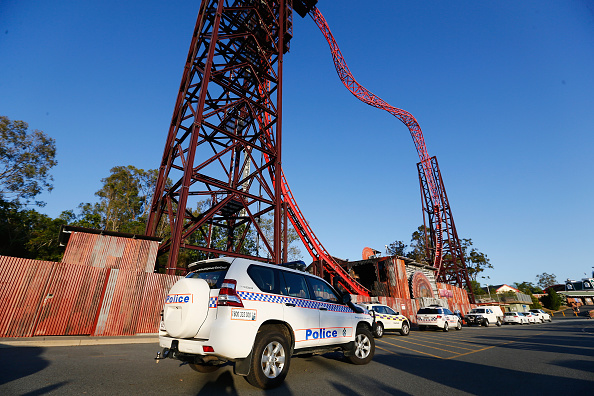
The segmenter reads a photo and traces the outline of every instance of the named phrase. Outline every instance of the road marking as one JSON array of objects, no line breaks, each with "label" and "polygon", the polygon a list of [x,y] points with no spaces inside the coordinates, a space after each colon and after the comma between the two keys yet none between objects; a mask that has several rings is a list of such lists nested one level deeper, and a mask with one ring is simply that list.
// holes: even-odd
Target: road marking
[{"label": "road marking", "polygon": [[[499,343],[482,348],[474,350],[468,348],[456,347],[453,348],[466,349],[470,351],[468,352],[461,353],[417,343],[411,341],[403,340],[399,340],[401,341],[427,348],[436,349],[442,351],[447,352],[452,354],[452,356],[446,357],[442,357],[425,352],[410,348],[383,340],[378,339],[377,341],[381,342],[400,348],[425,355],[444,360],[456,359],[456,358],[476,353],[495,348],[500,346],[505,345],[516,343],[528,338],[534,337],[543,334],[547,332],[545,331],[534,334],[531,334],[523,337],[519,337],[515,339],[508,341]],[[376,348],[393,354],[398,355],[397,353],[380,347],[376,345]]]},{"label": "road marking", "polygon": [[[422,344],[420,344],[410,341],[402,340],[402,342],[406,342],[415,345],[422,346],[422,347],[434,349],[450,353],[452,353],[456,354],[458,352],[443,349],[426,345]],[[398,346],[397,344],[393,344],[383,340],[379,340],[382,342],[389,343],[387,344]]]},{"label": "road marking", "polygon": [[[405,347],[400,345],[392,344],[388,342],[384,341],[381,341],[386,343],[397,347],[400,348],[415,352],[433,357],[441,359],[439,356],[434,355],[424,352]],[[376,348],[380,349],[387,352],[397,355],[398,355],[398,353],[382,348],[376,345]]]}]

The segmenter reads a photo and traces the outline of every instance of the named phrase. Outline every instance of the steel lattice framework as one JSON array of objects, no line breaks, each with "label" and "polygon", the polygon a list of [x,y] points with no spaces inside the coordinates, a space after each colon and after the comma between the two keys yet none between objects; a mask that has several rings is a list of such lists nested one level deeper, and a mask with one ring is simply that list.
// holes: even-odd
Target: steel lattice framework
[{"label": "steel lattice framework", "polygon": [[[282,59],[291,37],[291,8],[285,6],[285,1],[262,1],[202,0],[167,138],[147,227],[147,235],[155,235],[160,227],[170,226],[172,236],[161,245],[160,252],[169,252],[168,273],[175,273],[180,247],[201,251],[207,254],[254,258],[278,263],[282,261],[281,240],[282,208],[281,187],[273,181],[281,179]],[[249,234],[254,232],[267,251],[264,258],[257,255],[257,251],[244,247]],[[260,224],[261,217],[268,214],[273,217],[274,236],[267,236]]]}]

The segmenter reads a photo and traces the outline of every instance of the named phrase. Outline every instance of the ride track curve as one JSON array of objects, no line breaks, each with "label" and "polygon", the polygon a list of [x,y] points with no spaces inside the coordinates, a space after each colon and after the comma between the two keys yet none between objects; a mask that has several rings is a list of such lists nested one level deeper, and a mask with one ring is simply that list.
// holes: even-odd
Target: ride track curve
[{"label": "ride track curve", "polygon": [[[414,142],[427,183],[433,205],[434,214],[437,220],[436,225],[435,256],[434,267],[440,271],[443,253],[443,241],[441,225],[441,214],[440,207],[441,197],[436,180],[432,171],[431,158],[428,154],[422,131],[416,119],[408,112],[390,105],[382,99],[368,90],[357,82],[350,71],[325,19],[316,6],[309,13],[329,44],[334,64],[338,75],[345,87],[358,99],[369,105],[388,112],[398,119],[407,126]],[[338,276],[338,282],[344,287],[354,293],[369,296],[370,292],[349,275],[345,269],[336,262],[323,246],[305,219],[296,202],[283,172],[281,170],[281,188],[283,200],[287,205],[289,219],[296,230],[313,259],[320,260],[327,271]]]}]

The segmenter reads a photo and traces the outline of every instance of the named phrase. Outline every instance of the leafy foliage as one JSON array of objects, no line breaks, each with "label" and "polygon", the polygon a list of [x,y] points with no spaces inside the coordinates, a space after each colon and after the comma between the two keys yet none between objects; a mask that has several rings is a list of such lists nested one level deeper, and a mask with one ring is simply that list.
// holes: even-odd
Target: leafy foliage
[{"label": "leafy foliage", "polygon": [[540,294],[544,293],[542,289],[531,282],[520,282],[522,283],[514,282],[514,287],[519,290],[523,293],[530,295],[535,294]]},{"label": "leafy foliage", "polygon": [[[410,251],[407,251],[407,246],[401,241],[395,241],[388,246],[388,253],[392,255],[406,256],[420,263],[430,263],[430,259],[426,255],[425,243],[428,230],[425,226],[419,226],[417,230],[413,232],[411,236]],[[493,267],[487,255],[479,251],[473,247],[473,241],[469,238],[465,238],[460,240],[463,253],[470,280],[476,282],[477,276],[487,269],[492,269]]]},{"label": "leafy foliage", "polygon": [[145,226],[152,197],[151,195],[157,178],[157,170],[146,171],[130,165],[127,166],[116,166],[110,170],[111,175],[101,180],[104,186],[94,194],[100,199],[98,203],[81,203],[78,208],[79,212],[78,216],[72,211],[62,214],[70,219],[72,224],[84,227],[137,234],[144,234]]},{"label": "leafy foliage", "polygon": [[[21,121],[12,121],[4,116],[0,116],[0,199],[17,203],[28,203],[44,190],[51,191],[53,187],[51,183],[53,179],[49,172],[51,168],[57,164],[55,157],[56,153],[55,140],[38,130],[29,131],[27,122]],[[36,204],[42,206],[43,202],[36,200]]]},{"label": "leafy foliage", "polygon": [[396,241],[387,246],[389,247],[387,249],[389,255],[394,256],[406,256],[406,251],[407,245],[405,244],[401,241]]},{"label": "leafy foliage", "polygon": [[557,310],[561,307],[562,300],[561,296],[552,288],[548,288],[547,291],[547,295],[543,296],[541,300],[545,307],[552,310]]},{"label": "leafy foliage", "polygon": [[27,210],[23,210],[21,205],[14,202],[7,202],[0,199],[0,255],[26,258],[50,261],[60,261],[62,257],[64,249],[59,246],[58,239],[61,225],[66,224],[65,220],[61,218],[53,219],[32,209]]},{"label": "leafy foliage", "polygon": [[543,273],[536,276],[536,278],[538,286],[542,288],[543,290],[548,288],[553,285],[558,284],[557,277],[553,274],[549,274],[545,272],[543,272]]}]

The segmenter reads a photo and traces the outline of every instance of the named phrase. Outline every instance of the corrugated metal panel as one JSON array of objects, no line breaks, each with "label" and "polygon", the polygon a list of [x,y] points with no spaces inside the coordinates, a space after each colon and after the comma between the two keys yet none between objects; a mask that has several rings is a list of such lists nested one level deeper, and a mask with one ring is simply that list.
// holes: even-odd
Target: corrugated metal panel
[{"label": "corrugated metal panel", "polygon": [[46,295],[46,287],[56,264],[57,263],[3,256],[0,257],[0,336],[9,337],[26,337],[32,335],[39,308]]},{"label": "corrugated metal panel", "polygon": [[77,265],[59,263],[56,267],[52,280],[48,289],[46,299],[43,303],[34,335],[90,335],[94,325],[96,313],[100,303],[102,288],[106,274],[106,269]]},{"label": "corrugated metal panel", "polygon": [[137,321],[136,316],[140,306],[141,296],[145,278],[147,274],[142,272],[128,271],[120,270],[115,287],[110,309],[105,325],[101,335],[134,335]]},{"label": "corrugated metal panel", "polygon": [[158,274],[147,274],[143,296],[139,311],[139,318],[136,329],[136,333],[157,333],[160,320],[160,315],[166,295],[173,285],[181,276]]},{"label": "corrugated metal panel", "polygon": [[82,233],[84,232],[73,232],[70,237],[62,262],[88,265],[103,268],[110,268],[134,271],[152,272],[153,270],[158,248],[158,242],[145,240],[105,235]]},{"label": "corrugated metal panel", "polygon": [[108,270],[108,274],[107,279],[103,288],[103,297],[100,309],[97,315],[95,328],[92,335],[100,336],[104,334],[105,329],[109,315],[117,281],[119,274],[119,270]]}]

